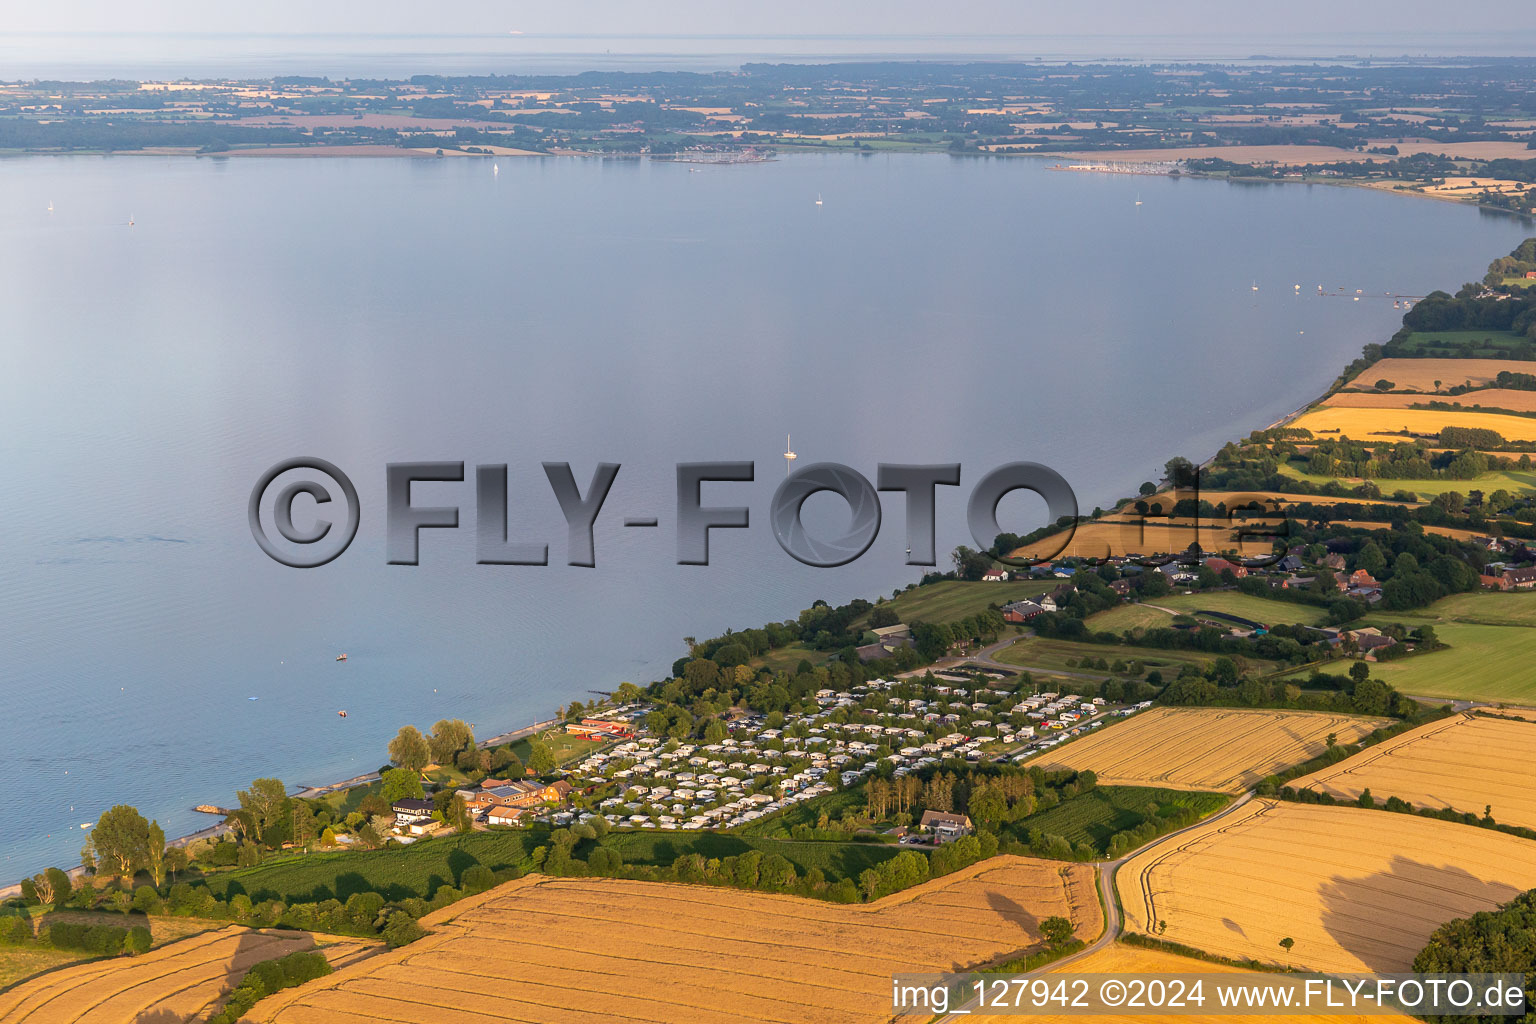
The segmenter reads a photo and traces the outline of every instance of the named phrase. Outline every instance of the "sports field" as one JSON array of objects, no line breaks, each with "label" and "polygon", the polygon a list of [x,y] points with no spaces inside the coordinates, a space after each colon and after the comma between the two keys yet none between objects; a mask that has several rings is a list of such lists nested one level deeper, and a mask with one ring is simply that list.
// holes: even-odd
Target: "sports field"
[{"label": "sports field", "polygon": [[893,972],[963,969],[1024,951],[1039,943],[1039,922],[1049,916],[1069,917],[1083,940],[1098,936],[1103,924],[1091,866],[1000,856],[867,905],[848,906],[729,889],[619,880],[524,877],[428,917],[429,937],[259,1002],[247,1019],[264,1024],[372,1024],[384,1020],[410,1024],[598,1021],[716,1024],[762,1021],[840,1024],[885,1019]]},{"label": "sports field", "polygon": [[1385,719],[1330,713],[1273,710],[1198,708],[1153,708],[1119,724],[1109,725],[1085,737],[1046,752],[1030,763],[1048,769],[1093,770],[1101,785],[1143,785],[1179,789],[1239,793],[1282,768],[1309,760],[1325,751],[1330,733],[1341,743],[1352,743],[1387,723]]},{"label": "sports field", "polygon": [[1326,972],[1382,973],[1407,971],[1432,932],[1445,921],[1492,909],[1536,885],[1536,842],[1481,828],[1385,811],[1255,800],[1231,813],[1147,848],[1120,868],[1115,879],[1129,929],[1222,956]]},{"label": "sports field", "polygon": [[1536,829],[1536,771],[1529,754],[1536,749],[1536,723],[1472,715],[1459,715],[1422,726],[1367,749],[1339,763],[1294,781],[1293,787],[1319,790],[1340,799],[1353,800],[1368,788],[1377,804],[1395,796],[1418,807],[1445,808],[1481,815],[1490,808],[1496,821]]}]

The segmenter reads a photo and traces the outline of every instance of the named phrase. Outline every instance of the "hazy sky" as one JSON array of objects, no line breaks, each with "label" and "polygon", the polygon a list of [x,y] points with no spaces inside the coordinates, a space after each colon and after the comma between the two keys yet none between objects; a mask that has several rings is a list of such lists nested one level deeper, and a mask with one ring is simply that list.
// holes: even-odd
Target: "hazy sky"
[{"label": "hazy sky", "polygon": [[259,0],[253,3],[220,3],[207,0],[152,0],[129,4],[118,0],[50,0],[40,3],[0,0],[0,32],[329,32],[430,34],[434,33],[757,34],[1035,34],[1134,35],[1307,33],[1342,34],[1536,29],[1536,4],[1526,0],[1492,3],[1485,0],[1448,4],[1441,0],[1295,0],[1273,4],[1228,0],[1097,0],[1075,3],[1058,0],[623,0],[438,0]]}]

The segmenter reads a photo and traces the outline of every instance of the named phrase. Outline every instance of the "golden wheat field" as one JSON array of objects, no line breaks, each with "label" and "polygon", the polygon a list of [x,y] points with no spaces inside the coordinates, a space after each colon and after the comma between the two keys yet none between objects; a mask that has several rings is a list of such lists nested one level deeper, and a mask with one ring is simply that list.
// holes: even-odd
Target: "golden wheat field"
[{"label": "golden wheat field", "polygon": [[1470,392],[1458,396],[1393,393],[1338,392],[1328,397],[1323,404],[1330,407],[1350,408],[1400,409],[1432,401],[1438,401],[1470,409],[1474,404],[1489,409],[1506,409],[1521,412],[1536,412],[1536,392],[1495,388]]},{"label": "golden wheat field", "polygon": [[1536,440],[1536,418],[1503,414],[1455,410],[1381,409],[1345,408],[1323,406],[1312,410],[1293,422],[1289,426],[1307,429],[1320,438],[1343,436],[1355,440],[1405,441],[1412,439],[1404,435],[1405,430],[1414,435],[1434,435],[1447,426],[1488,429],[1495,431],[1508,440]]},{"label": "golden wheat field", "polygon": [[[1253,800],[1230,814],[1151,846],[1121,866],[1115,879],[1129,931],[1151,934],[1214,954],[1327,972],[1376,973],[1407,970],[1431,933],[1443,922],[1495,907],[1536,886],[1536,842],[1481,828],[1379,810]],[[1278,945],[1285,937],[1295,940],[1289,952]]]},{"label": "golden wheat field", "polygon": [[1420,807],[1447,808],[1482,815],[1489,805],[1497,822],[1536,828],[1536,767],[1530,762],[1530,752],[1536,748],[1536,723],[1471,715],[1459,715],[1412,730],[1293,783],[1296,788],[1312,788],[1343,799],[1356,799],[1367,787],[1378,804],[1394,796]]},{"label": "golden wheat field", "polygon": [[426,919],[434,932],[420,941],[259,1002],[248,1018],[268,1024],[441,1024],[487,1024],[507,1021],[571,1023],[598,1020],[707,1024],[747,1020],[817,1024],[879,1020],[888,1016],[892,973],[960,969],[1012,954],[1039,941],[1038,921],[1054,915],[1071,917],[1081,938],[1091,939],[1103,930],[1093,867],[999,856],[871,904],[848,906],[727,889],[612,879],[553,879],[528,875]]},{"label": "golden wheat field", "polygon": [[1197,542],[1206,552],[1237,550],[1246,557],[1259,557],[1270,553],[1270,546],[1249,536],[1240,538],[1230,522],[1218,519],[1146,518],[1125,514],[1111,518],[1078,525],[1068,541],[1063,530],[1010,552],[1013,558],[1102,558],[1132,554],[1179,553]]},{"label": "golden wheat field", "polygon": [[1379,360],[1360,374],[1349,386],[1373,388],[1377,380],[1386,379],[1393,382],[1396,390],[1436,391],[1435,380],[1445,387],[1470,382],[1476,386],[1493,383],[1500,371],[1508,371],[1513,373],[1536,374],[1536,362],[1516,360],[1443,358],[1411,358],[1392,357]]},{"label": "golden wheat field", "polygon": [[[97,960],[44,974],[0,993],[0,1024],[168,1024],[205,1018],[255,963],[314,947],[314,936],[299,932],[264,932],[231,925],[160,946],[140,956]],[[342,940],[324,948],[332,963],[345,963],[379,945],[361,940]]]},{"label": "golden wheat field", "polygon": [[1332,713],[1210,708],[1155,708],[1040,755],[1030,763],[1048,769],[1092,770],[1103,785],[1143,785],[1179,789],[1239,793],[1280,769],[1323,754],[1330,733],[1341,743],[1352,743],[1387,723],[1385,719]]},{"label": "golden wheat field", "polygon": [[[1267,974],[1224,964],[1193,959],[1162,951],[1115,943],[1050,971],[1049,973],[1086,974],[1105,974],[1146,977],[1199,974],[1231,974],[1235,981],[1264,978]],[[1366,1015],[1349,1014],[1305,1015],[1266,1015],[1263,1020],[1274,1024],[1411,1024],[1413,1019],[1398,1014]],[[1095,1024],[1166,1024],[1171,1018],[1167,1015],[1116,1014],[1093,1016]],[[1218,1012],[1181,1014],[1177,1018],[1178,1024],[1226,1024],[1233,1018]],[[1031,1014],[1028,1019],[1033,1024],[1085,1024],[1086,1017],[1078,1015]],[[1016,1015],[999,1016],[978,1014],[967,1019],[988,1024],[1017,1024],[1021,1018]]]}]

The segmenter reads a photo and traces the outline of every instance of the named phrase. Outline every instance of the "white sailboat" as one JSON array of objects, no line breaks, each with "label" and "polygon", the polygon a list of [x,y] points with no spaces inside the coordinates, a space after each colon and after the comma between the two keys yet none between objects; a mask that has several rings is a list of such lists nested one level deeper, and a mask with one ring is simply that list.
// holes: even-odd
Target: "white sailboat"
[{"label": "white sailboat", "polygon": [[131,214],[128,222],[128,226],[134,226],[135,222],[132,214]]},{"label": "white sailboat", "polygon": [[1142,198],[1141,200],[1140,196],[1138,192],[1135,202],[1135,206],[1139,207],[1143,205]]},{"label": "white sailboat", "polygon": [[47,209],[50,214],[54,212],[54,204],[50,199]]},{"label": "white sailboat", "polygon": [[1259,287],[1254,280],[1251,290],[1255,292],[1259,291]]},{"label": "white sailboat", "polygon": [[823,201],[822,197],[820,193],[818,193],[815,203],[818,207],[823,206]]},{"label": "white sailboat", "polygon": [[499,164],[493,162],[493,176],[499,175]]}]

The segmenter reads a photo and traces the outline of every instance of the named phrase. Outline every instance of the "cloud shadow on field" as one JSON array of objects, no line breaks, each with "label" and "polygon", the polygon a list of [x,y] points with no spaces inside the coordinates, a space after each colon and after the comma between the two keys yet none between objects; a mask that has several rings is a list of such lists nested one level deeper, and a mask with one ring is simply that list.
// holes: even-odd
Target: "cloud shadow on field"
[{"label": "cloud shadow on field", "polygon": [[998,892],[993,891],[987,894],[987,901],[992,911],[1005,919],[1016,923],[1024,930],[1034,937],[1039,935],[1039,919],[1022,905]]},{"label": "cloud shadow on field", "polygon": [[[1359,877],[1335,876],[1320,887],[1323,927],[1338,945],[1360,959],[1368,970],[1379,973],[1410,970],[1412,956],[1424,945],[1433,929],[1448,921],[1482,909],[1491,910],[1515,897],[1521,890],[1506,884],[1483,881],[1461,868],[1426,865],[1401,855],[1394,857],[1386,870]],[[1409,950],[1405,961],[1379,945],[1381,938],[1401,936]],[[1471,910],[1448,905],[1445,901],[1448,892],[1479,905]],[[1295,953],[1304,959],[1307,953],[1298,944]]]}]

